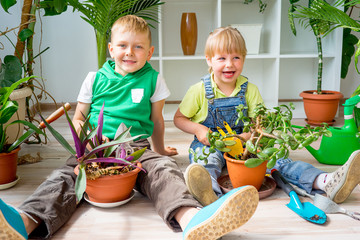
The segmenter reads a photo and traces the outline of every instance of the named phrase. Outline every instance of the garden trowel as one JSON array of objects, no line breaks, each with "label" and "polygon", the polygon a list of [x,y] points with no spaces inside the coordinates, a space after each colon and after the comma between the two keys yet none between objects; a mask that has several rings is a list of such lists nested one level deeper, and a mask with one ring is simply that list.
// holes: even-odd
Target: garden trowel
[{"label": "garden trowel", "polygon": [[299,198],[292,186],[286,181],[280,173],[280,172],[275,169],[274,168],[271,172],[272,177],[274,178],[278,186],[282,188],[290,197],[290,201],[287,205],[288,207],[300,216],[306,220],[315,223],[319,224],[323,224],[326,222],[327,218],[326,214],[320,209],[315,206],[311,203],[310,202],[306,202],[302,203]]}]

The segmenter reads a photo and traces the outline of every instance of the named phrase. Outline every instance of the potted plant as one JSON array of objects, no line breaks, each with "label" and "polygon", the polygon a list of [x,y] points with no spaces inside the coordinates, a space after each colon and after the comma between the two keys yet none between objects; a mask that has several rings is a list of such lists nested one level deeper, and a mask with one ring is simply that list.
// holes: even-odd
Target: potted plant
[{"label": "potted plant", "polygon": [[[218,132],[209,132],[208,136],[210,144],[209,152],[206,153],[203,148],[204,155],[195,154],[200,150],[193,152],[195,161],[202,160],[206,161],[207,156],[212,153],[217,149],[223,152],[226,160],[230,179],[234,187],[238,187],[249,184],[261,189],[260,188],[265,176],[266,168],[273,168],[278,159],[288,157],[290,150],[295,150],[303,148],[309,145],[323,135],[331,136],[331,132],[327,128],[327,124],[315,127],[306,126],[297,131],[291,126],[293,104],[274,107],[273,110],[267,109],[263,104],[259,104],[254,110],[255,116],[251,119],[243,115],[242,111],[244,107],[242,104],[237,107],[238,117],[237,121],[244,121],[244,132],[251,132],[251,138],[245,142],[237,133],[229,132],[223,135]],[[240,150],[240,154],[234,155],[235,149],[243,149],[244,144],[244,151]],[[234,138],[240,140],[235,141]]]},{"label": "potted plant", "polygon": [[[10,55],[4,56],[4,62],[3,64],[0,58],[0,87],[10,87],[14,83],[21,79],[22,73],[22,69],[20,61],[16,56]],[[26,98],[32,95],[32,89],[26,85],[27,81],[23,82],[25,83],[20,84],[17,88],[13,90],[8,99],[18,102],[18,109],[16,113],[12,117],[8,122],[12,122],[15,120],[25,120],[26,106]],[[10,143],[14,143],[23,132],[24,128],[23,124],[18,123],[12,125],[7,128],[6,133],[8,137],[7,142]]]},{"label": "potted plant", "polygon": [[[294,16],[296,18],[312,18],[312,19],[328,21],[332,26],[325,34],[326,35],[335,29],[339,27],[344,28],[344,34],[351,37],[350,30],[356,31],[356,32],[360,31],[360,23],[352,18],[344,12],[337,8],[337,6],[341,6],[346,8],[355,6],[356,4],[360,4],[360,0],[344,1],[346,0],[338,1],[337,5],[333,6],[327,3],[323,0],[317,0],[313,2],[312,7],[308,8],[304,7],[299,8],[297,12]],[[355,38],[352,38],[351,43],[355,43],[357,45],[357,49],[355,55],[355,67],[358,73],[359,73],[357,66],[358,61],[358,57],[360,54],[360,41]],[[360,126],[360,110],[357,108],[354,109],[356,122],[358,127]],[[360,94],[360,86],[359,86],[350,97]],[[355,51],[354,49],[350,49],[350,56],[352,56]],[[350,63],[350,60],[347,61]]]},{"label": "potted plant", "polygon": [[[337,91],[323,90],[322,87],[323,54],[322,45],[322,38],[327,35],[323,34],[333,30],[331,24],[328,20],[317,18],[312,18],[311,16],[302,14],[296,14],[305,7],[297,4],[300,0],[289,0],[291,4],[288,13],[289,20],[291,29],[294,35],[296,35],[296,30],[294,18],[298,18],[302,26],[310,27],[316,39],[317,44],[318,62],[318,67],[317,86],[316,90],[307,90],[300,93],[300,95],[303,99],[305,112],[307,117],[306,121],[310,124],[315,125],[320,125],[324,122],[331,126],[334,122],[334,118],[337,112],[339,102],[343,95]],[[317,0],[308,0],[308,8],[314,8],[320,2]]]},{"label": "potted plant", "polygon": [[[0,36],[5,37],[14,49],[13,55],[8,55],[3,58],[3,64],[0,58],[0,87],[9,87],[10,85],[23,77],[33,76],[33,64],[35,63],[35,59],[48,49],[48,47],[36,54],[33,47],[33,39],[35,32],[36,17],[35,17],[39,4],[39,0],[23,0],[19,20],[20,24],[17,26],[10,26],[0,30]],[[10,99],[17,101],[19,106],[16,114],[16,119],[24,120],[26,119],[30,122],[40,122],[33,117],[37,111],[40,111],[40,101],[44,96],[48,96],[55,101],[53,98],[45,89],[44,81],[40,78],[36,77],[32,77],[27,81],[18,86],[11,94]],[[8,128],[9,142],[14,142],[22,133],[24,129],[24,125],[20,124],[16,124]],[[5,12],[10,14],[9,10],[15,6],[18,1],[14,0],[3,0],[1,3],[2,8]],[[36,144],[41,142],[40,136],[36,133],[34,135],[37,140]],[[12,36],[8,36],[10,32],[15,34],[16,40],[12,39]],[[39,92],[34,91],[39,90]]]},{"label": "potted plant", "polygon": [[151,20],[157,22],[158,14],[158,6],[165,4],[159,0],[109,0],[111,1],[97,0],[82,1],[76,0],[44,0],[40,2],[41,9],[42,7],[45,11],[45,15],[48,16],[58,15],[67,10],[67,6],[71,6],[75,10],[79,11],[83,14],[82,18],[93,27],[96,35],[98,60],[98,66],[100,69],[105,62],[107,57],[107,46],[111,32],[111,28],[113,24],[119,17],[127,15],[134,14],[147,20]]},{"label": "potted plant", "polygon": [[[21,120],[15,120],[11,121],[10,119],[14,116],[18,109],[19,104],[15,101],[10,99],[10,96],[17,87],[21,84],[34,77],[33,76],[21,79],[14,83],[9,87],[1,87],[0,90],[0,185],[16,182],[17,159],[18,153],[20,149],[20,144],[24,142],[30,135],[30,134],[35,132],[39,134],[45,134],[33,124],[27,121]],[[12,125],[20,123],[30,128],[30,130],[26,132],[19,138],[13,143],[9,143],[8,138],[8,133],[7,129]]]},{"label": "potted plant", "polygon": [[[75,151],[70,145],[60,134],[45,121],[44,122],[47,128],[61,145],[72,155],[78,160],[78,167],[74,169],[77,175],[75,186],[75,190],[78,202],[82,199],[84,192],[86,192],[90,201],[100,203],[118,202],[129,198],[135,184],[137,176],[140,170],[146,171],[141,168],[141,163],[136,161],[147,149],[143,148],[135,151],[130,147],[129,142],[141,136],[140,135],[132,137],[129,135],[130,128],[117,135],[113,141],[105,142],[102,137],[103,116],[104,104],[99,114],[97,127],[92,126],[89,123],[90,116],[87,116],[81,128],[81,132],[77,133],[65,109],[65,112],[75,144]],[[87,150],[88,144],[91,149]]]}]

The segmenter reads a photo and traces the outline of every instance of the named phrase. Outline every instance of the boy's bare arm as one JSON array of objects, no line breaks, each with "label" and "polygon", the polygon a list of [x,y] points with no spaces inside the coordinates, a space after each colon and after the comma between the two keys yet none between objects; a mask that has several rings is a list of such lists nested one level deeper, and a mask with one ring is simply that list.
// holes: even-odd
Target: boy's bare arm
[{"label": "boy's bare arm", "polygon": [[78,104],[77,104],[73,119],[72,121],[77,133],[79,133],[81,128],[81,124],[82,126],[85,120],[83,116],[87,116],[90,110],[90,105],[92,104],[88,103],[78,102]]},{"label": "boy's bare arm", "polygon": [[162,112],[164,106],[165,100],[161,100],[152,104],[151,121],[152,120],[154,124],[154,128],[152,136],[151,135],[154,151],[160,154],[168,156],[177,155],[178,153],[176,149],[176,148],[169,147],[165,147],[164,143],[164,139],[165,127]]},{"label": "boy's bare arm", "polygon": [[209,146],[210,144],[208,140],[207,135],[209,128],[201,124],[193,122],[188,118],[181,113],[179,109],[178,109],[174,116],[174,123],[176,127],[185,132],[195,135],[201,143],[202,143]]}]

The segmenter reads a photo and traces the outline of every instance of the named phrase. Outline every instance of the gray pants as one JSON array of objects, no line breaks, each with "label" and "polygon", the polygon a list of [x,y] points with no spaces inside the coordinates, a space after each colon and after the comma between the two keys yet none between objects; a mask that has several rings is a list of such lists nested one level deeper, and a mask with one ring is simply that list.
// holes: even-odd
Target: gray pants
[{"label": "gray pants", "polygon": [[[154,204],[156,211],[173,231],[181,231],[179,224],[174,220],[175,211],[181,207],[201,207],[200,203],[193,198],[186,187],[182,172],[177,165],[174,159],[158,154],[150,150],[147,150],[140,159],[142,166],[147,172],[140,171],[135,188],[150,199]],[[73,171],[77,163],[75,158],[71,156],[63,167],[53,171],[52,173],[19,208],[29,214],[39,217],[43,221],[39,227],[33,231],[30,237],[34,238],[49,239],[62,225],[68,221],[76,209],[76,200],[74,187],[76,176]],[[146,147],[150,149],[150,143],[146,140],[140,140],[131,145],[135,147]]]}]

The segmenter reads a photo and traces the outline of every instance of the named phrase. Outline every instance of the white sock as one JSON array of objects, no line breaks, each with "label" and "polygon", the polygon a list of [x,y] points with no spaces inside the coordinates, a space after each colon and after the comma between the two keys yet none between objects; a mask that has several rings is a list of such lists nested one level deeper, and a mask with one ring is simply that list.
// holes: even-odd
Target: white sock
[{"label": "white sock", "polygon": [[316,189],[324,190],[324,189],[326,185],[332,177],[332,173],[323,173],[319,175],[318,175],[313,184],[313,188]]}]

